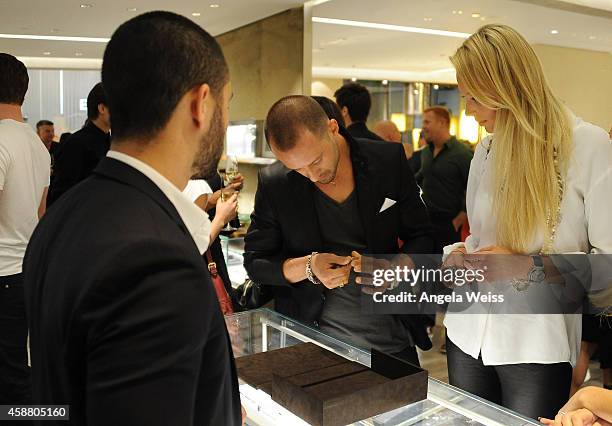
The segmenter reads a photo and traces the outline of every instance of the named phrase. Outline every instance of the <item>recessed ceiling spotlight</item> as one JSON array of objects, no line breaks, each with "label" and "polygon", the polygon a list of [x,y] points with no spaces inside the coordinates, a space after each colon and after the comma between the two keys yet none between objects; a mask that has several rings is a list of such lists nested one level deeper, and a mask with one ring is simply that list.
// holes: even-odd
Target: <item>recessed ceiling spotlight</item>
[{"label": "recessed ceiling spotlight", "polygon": [[486,18],[484,17],[480,17],[481,22],[482,21],[485,21]]},{"label": "recessed ceiling spotlight", "polygon": [[193,12],[191,15],[195,17],[197,17],[201,16],[201,13],[199,12]]},{"label": "recessed ceiling spotlight", "polygon": [[384,85],[388,85],[388,80],[384,79],[386,80],[382,80],[382,84]]},{"label": "recessed ceiling spotlight", "polygon": [[58,30],[60,29],[54,28],[51,30],[52,33],[56,33],[60,31]]},{"label": "recessed ceiling spotlight", "polygon": [[43,55],[47,56],[51,55],[51,52],[45,51],[47,52],[43,52]]},{"label": "recessed ceiling spotlight", "polygon": [[126,11],[131,12],[136,12],[137,10],[137,8],[133,7],[129,8],[126,8]]},{"label": "recessed ceiling spotlight", "polygon": [[208,7],[213,8],[218,8],[221,6],[218,4],[210,4],[210,6]]},{"label": "recessed ceiling spotlight", "polygon": [[434,90],[438,90],[439,89],[439,85],[438,84],[434,84],[433,87]]},{"label": "recessed ceiling spotlight", "polygon": [[80,4],[80,8],[91,8],[94,6],[91,4]]},{"label": "recessed ceiling spotlight", "polygon": [[358,78],[355,77],[351,78],[352,83],[353,82],[356,82],[358,80],[356,79]]},{"label": "recessed ceiling spotlight", "polygon": [[427,22],[431,22],[432,20],[432,18],[428,17],[424,18],[424,21]]},{"label": "recessed ceiling spotlight", "polygon": [[473,18],[480,18],[481,14],[480,16],[480,13],[472,13],[471,16]]},{"label": "recessed ceiling spotlight", "polygon": [[462,15],[463,13],[463,11],[462,10],[458,10],[457,13],[457,14]]},{"label": "recessed ceiling spotlight", "polygon": [[593,35],[592,35],[588,37],[590,41],[591,40],[595,40],[597,37]]},{"label": "recessed ceiling spotlight", "polygon": [[76,52],[75,55],[76,56],[78,57],[83,56],[83,53],[80,52]]},{"label": "recessed ceiling spotlight", "polygon": [[550,31],[550,34],[554,35],[559,34],[559,31],[554,29]]},{"label": "recessed ceiling spotlight", "polygon": [[454,9],[452,12],[453,15],[456,15],[457,13],[456,9],[455,11]]}]

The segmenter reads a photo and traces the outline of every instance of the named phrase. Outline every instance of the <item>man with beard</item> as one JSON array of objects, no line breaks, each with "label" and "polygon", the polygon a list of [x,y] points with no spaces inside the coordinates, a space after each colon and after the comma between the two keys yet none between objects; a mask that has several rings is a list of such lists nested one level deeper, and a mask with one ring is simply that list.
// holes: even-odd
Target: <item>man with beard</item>
[{"label": "man with beard", "polygon": [[[394,354],[418,365],[415,345],[428,350],[431,346],[420,316],[365,313],[361,310],[362,291],[371,291],[360,278],[349,282],[352,267],[360,273],[361,254],[389,255],[406,260],[405,266],[414,265],[409,257],[398,254],[430,253],[432,249],[429,221],[402,146],[381,141],[356,140],[334,119],[329,119],[315,100],[304,96],[290,96],[280,100],[271,107],[266,120],[266,137],[279,162],[260,172],[251,225],[245,239],[245,266],[250,277],[274,292],[277,311],[317,327],[327,334],[367,350],[373,348]],[[404,242],[400,251],[398,238]]]},{"label": "man with beard", "polygon": [[151,12],[129,20],[116,30],[106,48],[102,68],[102,81],[108,97],[114,133],[111,149],[89,178],[59,199],[37,228],[29,246],[24,266],[27,311],[29,320],[34,404],[70,404],[70,425],[240,425],[241,413],[237,378],[229,337],[202,254],[208,245],[210,223],[205,213],[180,192],[195,173],[209,174],[215,169],[221,153],[231,91],[228,69],[220,47],[208,33],[188,19],[169,12]]}]

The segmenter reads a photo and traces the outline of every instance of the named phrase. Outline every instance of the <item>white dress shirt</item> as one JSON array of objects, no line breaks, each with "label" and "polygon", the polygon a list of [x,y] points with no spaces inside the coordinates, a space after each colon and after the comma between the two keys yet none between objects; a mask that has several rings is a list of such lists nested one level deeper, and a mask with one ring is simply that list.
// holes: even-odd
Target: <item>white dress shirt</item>
[{"label": "white dress shirt", "polygon": [[134,168],[139,171],[151,180],[173,204],[191,235],[201,254],[205,253],[209,245],[209,240],[211,224],[207,214],[197,206],[173,184],[166,178],[150,166],[143,162],[131,156],[112,150],[107,153],[107,156],[122,162]]},{"label": "white dress shirt", "polygon": [[[464,352],[476,358],[481,354],[484,365],[496,365],[526,363],[547,364],[569,362],[574,366],[580,349],[581,333],[581,316],[557,314],[456,314],[449,313],[444,321],[449,339]],[[573,116],[573,150],[565,183],[565,191],[561,206],[561,220],[557,227],[553,248],[553,253],[612,253],[612,234],[610,227],[612,216],[612,143],[604,130]],[[495,151],[490,138],[486,138],[477,147],[470,168],[466,198],[466,203],[471,232],[464,244],[467,252],[471,253],[487,246],[497,245],[496,236],[496,221],[491,202],[493,195],[493,158]],[[529,252],[536,255],[543,245],[543,230],[534,236]],[[445,256],[463,243],[445,247]]]}]

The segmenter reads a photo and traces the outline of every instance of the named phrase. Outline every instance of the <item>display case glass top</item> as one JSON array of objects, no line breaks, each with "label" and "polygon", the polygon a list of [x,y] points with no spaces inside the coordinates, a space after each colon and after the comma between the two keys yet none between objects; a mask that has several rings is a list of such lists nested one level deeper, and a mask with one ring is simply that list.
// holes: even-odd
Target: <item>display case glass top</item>
[{"label": "display case glass top", "polygon": [[[443,425],[523,426],[528,425],[538,425],[538,423],[497,405],[430,377],[428,381],[428,399],[355,423],[355,425],[387,426],[406,425],[426,426]],[[230,335],[235,356],[238,357],[291,346],[303,342],[312,342],[348,359],[370,366],[370,354],[362,349],[354,347],[268,309],[260,309],[227,316],[226,321]],[[241,381],[240,388],[242,402],[248,414],[248,425],[308,425],[306,423],[279,405],[261,390],[255,389]]]}]

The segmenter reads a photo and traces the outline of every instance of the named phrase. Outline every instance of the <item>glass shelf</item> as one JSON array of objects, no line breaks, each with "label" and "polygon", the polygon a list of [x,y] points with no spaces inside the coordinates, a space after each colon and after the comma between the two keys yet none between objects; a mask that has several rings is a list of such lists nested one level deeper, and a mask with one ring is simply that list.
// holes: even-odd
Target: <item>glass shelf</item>
[{"label": "glass shelf", "polygon": [[[361,426],[383,426],[414,425],[418,426],[451,425],[515,426],[538,425],[539,423],[492,403],[432,378],[428,378],[428,399],[376,416],[353,424]],[[268,309],[260,309],[235,314],[225,318],[231,338],[235,356],[238,357],[286,347],[303,342],[312,342],[348,359],[370,366],[370,353],[338,340]],[[277,425],[306,425],[308,424],[273,401],[270,396],[240,381],[240,390],[242,401],[248,415],[247,425]]]}]

